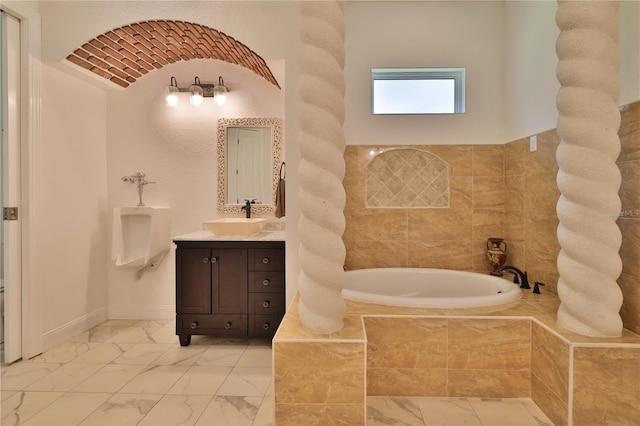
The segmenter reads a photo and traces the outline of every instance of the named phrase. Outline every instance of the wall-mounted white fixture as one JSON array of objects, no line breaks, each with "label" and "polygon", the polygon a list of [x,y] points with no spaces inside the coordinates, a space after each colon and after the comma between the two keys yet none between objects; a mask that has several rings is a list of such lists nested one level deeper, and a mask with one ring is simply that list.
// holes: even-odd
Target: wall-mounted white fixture
[{"label": "wall-mounted white fixture", "polygon": [[131,270],[136,270],[139,279],[146,270],[155,270],[170,249],[170,209],[166,207],[120,207],[113,210],[112,258],[115,262],[116,266]]},{"label": "wall-mounted white fixture", "polygon": [[194,83],[187,88],[179,88],[175,77],[171,77],[170,84],[166,89],[166,101],[169,106],[176,106],[179,102],[179,98],[178,96],[180,92],[188,92],[190,95],[190,101],[191,105],[198,106],[202,104],[204,98],[211,97],[217,105],[222,105],[226,104],[227,94],[230,90],[224,85],[223,78],[219,76],[218,84],[205,83],[201,83],[199,77],[194,77]]}]

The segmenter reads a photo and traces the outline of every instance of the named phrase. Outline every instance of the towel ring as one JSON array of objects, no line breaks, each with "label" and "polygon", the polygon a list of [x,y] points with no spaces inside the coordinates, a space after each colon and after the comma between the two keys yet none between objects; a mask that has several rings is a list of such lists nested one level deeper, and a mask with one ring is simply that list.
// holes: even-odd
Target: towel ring
[{"label": "towel ring", "polygon": [[[286,174],[285,162],[282,162],[280,169],[280,174],[279,172],[280,178],[281,180],[285,178]],[[283,170],[285,174],[283,176]]]}]

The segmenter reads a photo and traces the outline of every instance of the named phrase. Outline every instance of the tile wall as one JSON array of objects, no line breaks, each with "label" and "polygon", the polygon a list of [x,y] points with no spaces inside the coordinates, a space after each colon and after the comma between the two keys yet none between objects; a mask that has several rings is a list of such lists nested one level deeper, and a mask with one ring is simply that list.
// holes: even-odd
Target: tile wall
[{"label": "tile wall", "polygon": [[367,396],[415,396],[492,397],[517,398],[530,396],[531,368],[531,326],[529,320],[464,318],[409,318],[365,317],[364,322],[367,335]]},{"label": "tile wall", "polygon": [[620,313],[626,328],[640,334],[640,101],[628,106],[621,114],[622,121],[619,133],[621,142],[621,151],[617,163],[621,171],[622,179],[620,194],[622,205],[622,212],[617,222],[622,232],[622,246],[620,252],[623,264],[622,273],[618,281],[624,296],[624,302]]},{"label": "tile wall", "polygon": [[557,425],[568,425],[569,378],[570,374],[570,347],[569,343],[535,322],[532,325],[532,350],[531,355],[532,365],[531,398],[539,407],[545,407],[545,414]]},{"label": "tile wall", "polygon": [[[346,227],[343,239],[347,251],[345,265],[349,269],[380,267],[428,267],[485,272],[491,269],[485,258],[487,237],[503,237],[508,246],[507,263],[528,271],[531,281],[540,281],[546,284],[543,290],[556,294],[558,275],[556,260],[560,248],[556,236],[558,221],[555,209],[559,194],[555,181],[558,168],[554,151],[561,140],[553,129],[537,134],[537,150],[531,153],[528,137],[502,145],[473,145],[347,146],[345,152],[346,172],[344,182],[347,198],[345,209]],[[365,208],[365,171],[367,162],[372,158],[369,151],[410,148],[429,152],[447,162],[450,168],[450,208]],[[640,333],[640,101],[623,110],[620,132],[621,152],[618,161],[622,176],[621,190],[622,214],[618,221],[623,237],[620,253],[624,269],[618,281],[625,297],[621,312],[625,328]]]},{"label": "tile wall", "polygon": [[539,295],[526,293],[521,301],[496,310],[477,308],[449,310],[406,308],[367,304],[347,301],[344,329],[332,334],[314,334],[306,332],[300,325],[297,296],[288,311],[273,341],[275,409],[277,424],[288,425],[365,424],[364,409],[367,397],[391,396],[400,398],[423,397],[439,397],[530,398],[557,425],[636,425],[640,415],[640,388],[636,385],[640,372],[640,336],[626,330],[620,338],[590,338],[566,331],[556,325],[553,312],[557,307],[557,297],[547,293]]},{"label": "tile wall", "polygon": [[343,239],[347,249],[346,266],[349,270],[376,267],[432,267],[461,270],[489,271],[490,267],[485,258],[486,238],[503,236],[504,164],[504,145],[470,146],[466,145],[444,146],[387,146],[382,149],[414,149],[428,152],[441,158],[450,165],[450,208],[365,208],[365,166],[371,158],[370,149],[381,147],[347,146],[345,152],[346,172],[344,182],[347,198],[345,209],[346,227]]}]

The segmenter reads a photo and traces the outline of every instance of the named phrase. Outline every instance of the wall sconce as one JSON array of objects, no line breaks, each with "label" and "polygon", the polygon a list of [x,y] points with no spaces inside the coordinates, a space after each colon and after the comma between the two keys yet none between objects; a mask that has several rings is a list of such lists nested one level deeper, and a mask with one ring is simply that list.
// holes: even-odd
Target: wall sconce
[{"label": "wall sconce", "polygon": [[223,79],[220,75],[219,78],[219,83],[218,85],[213,87],[213,91],[214,101],[216,104],[221,106],[225,104],[226,102],[226,94],[228,90],[224,85]]},{"label": "wall sconce", "polygon": [[211,97],[217,105],[224,105],[226,102],[226,94],[230,91],[224,84],[223,79],[220,75],[218,85],[213,84],[201,83],[199,77],[195,76],[194,83],[187,88],[179,88],[175,77],[171,77],[170,84],[166,89],[166,101],[169,106],[175,106],[179,104],[178,93],[183,92],[188,92],[190,95],[190,101],[191,105],[198,106],[202,104],[204,98]]},{"label": "wall sconce", "polygon": [[203,89],[200,84],[200,79],[196,75],[194,83],[189,87],[190,97],[190,103],[194,106],[198,106],[202,104],[203,98]]},{"label": "wall sconce", "polygon": [[166,99],[167,105],[172,106],[176,106],[178,103],[178,94],[180,90],[179,89],[177,85],[177,81],[175,77],[171,77],[171,81],[170,86],[167,86],[167,90]]}]

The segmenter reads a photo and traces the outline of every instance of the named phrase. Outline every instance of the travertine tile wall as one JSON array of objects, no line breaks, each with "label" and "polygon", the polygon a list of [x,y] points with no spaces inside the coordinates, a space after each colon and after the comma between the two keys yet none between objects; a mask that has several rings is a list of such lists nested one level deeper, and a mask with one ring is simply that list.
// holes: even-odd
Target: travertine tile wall
[{"label": "travertine tile wall", "polygon": [[625,328],[640,334],[640,101],[628,106],[621,114],[621,125],[619,133],[621,142],[621,151],[617,163],[620,169],[622,178],[621,187],[619,192],[622,204],[622,212],[617,222],[622,232],[622,245],[620,253],[623,264],[622,273],[618,281],[623,293],[624,301],[620,312]]},{"label": "travertine tile wall", "polygon": [[[556,184],[557,166],[555,152],[560,140],[555,129],[537,134],[537,151],[530,152],[528,137],[502,145],[478,145],[357,146],[347,146],[345,152],[346,172],[344,182],[347,198],[345,210],[346,226],[343,238],[347,251],[345,266],[349,269],[380,267],[428,267],[485,272],[491,270],[485,258],[487,237],[504,237],[507,244],[507,262],[529,272],[530,281],[541,281],[547,285],[542,290],[557,294],[558,273],[556,259],[560,249],[556,234],[558,223],[555,207],[560,194]],[[427,151],[443,159],[450,167],[450,208],[365,208],[365,170],[371,150],[407,148]],[[640,334],[640,101],[623,110],[620,131],[621,153],[617,162],[622,174],[621,197],[622,213],[618,221],[623,237],[620,253],[623,263],[622,273],[618,281],[624,296],[621,312],[625,328]]]},{"label": "travertine tile wall", "polygon": [[407,318],[365,317],[364,321],[367,335],[367,395],[378,396],[522,397],[529,397],[531,388],[531,323],[528,319],[434,318]]},{"label": "travertine tile wall", "polygon": [[294,341],[280,342],[274,341],[274,373],[277,391],[275,397],[276,417],[280,426],[319,425],[332,424],[331,419],[343,419],[344,424],[356,425],[365,424],[364,414],[365,396],[365,345],[359,342],[303,341]]},{"label": "travertine tile wall", "polygon": [[640,387],[637,382],[640,375],[640,349],[636,347],[574,347],[573,352],[573,405],[572,416],[574,425],[637,425],[640,421]]},{"label": "travertine tile wall", "polygon": [[504,171],[504,145],[469,146],[465,145],[450,146],[404,146],[384,147],[384,149],[397,149],[406,148],[427,151],[448,163],[451,169],[450,184],[450,208],[365,208],[365,167],[371,157],[369,152],[380,147],[360,146],[347,146],[345,152],[346,172],[344,182],[347,198],[345,209],[346,229],[343,238],[347,250],[346,269],[357,269],[377,267],[430,267],[461,270],[490,271],[490,267],[485,258],[487,237],[500,237],[503,233]]},{"label": "travertine tile wall", "polygon": [[511,142],[505,145],[505,201],[504,205],[505,217],[505,238],[512,248],[508,254],[508,262],[528,272],[531,282],[538,281],[545,283],[544,290],[557,294],[558,274],[556,260],[560,248],[556,233],[558,222],[556,211],[556,204],[560,194],[556,184],[556,177],[558,169],[555,152],[560,140],[555,129],[537,135],[537,151],[530,152],[530,139],[526,138]]},{"label": "travertine tile wall", "polygon": [[626,329],[620,338],[589,338],[558,328],[553,314],[557,306],[557,298],[547,293],[540,295],[527,293],[519,303],[506,309],[484,312],[478,309],[450,310],[404,308],[348,302],[344,329],[332,334],[311,334],[300,326],[297,296],[274,337],[274,386],[277,425],[365,424],[364,407],[365,395],[375,396],[530,397],[556,425],[636,425],[640,415],[640,388],[636,385],[640,372],[640,338]]},{"label": "travertine tile wall", "polygon": [[570,347],[569,343],[535,322],[532,322],[531,359],[532,363],[531,398],[539,407],[544,407],[545,414],[558,426],[568,424],[569,379],[570,373]]}]

